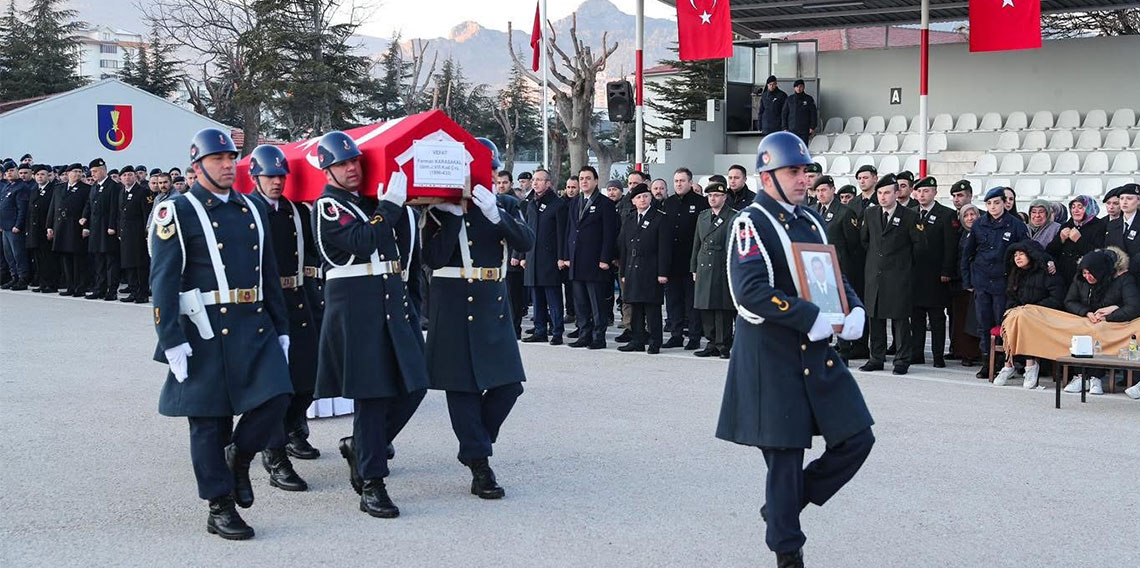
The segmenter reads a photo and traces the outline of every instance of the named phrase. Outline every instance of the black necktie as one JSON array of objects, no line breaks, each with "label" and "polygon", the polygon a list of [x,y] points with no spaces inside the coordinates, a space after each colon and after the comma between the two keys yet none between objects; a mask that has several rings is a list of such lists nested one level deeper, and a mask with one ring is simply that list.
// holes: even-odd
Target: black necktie
[{"label": "black necktie", "polygon": [[929,214],[929,210],[922,210],[921,219],[924,223],[927,219]]},{"label": "black necktie", "polygon": [[638,216],[638,222],[639,226],[643,221],[645,213],[639,213]]}]

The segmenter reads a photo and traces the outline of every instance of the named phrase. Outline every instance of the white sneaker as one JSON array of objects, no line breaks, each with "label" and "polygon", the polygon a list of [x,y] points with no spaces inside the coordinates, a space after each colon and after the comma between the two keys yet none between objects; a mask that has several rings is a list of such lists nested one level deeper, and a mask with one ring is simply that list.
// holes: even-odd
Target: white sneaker
[{"label": "white sneaker", "polygon": [[1082,375],[1075,375],[1064,389],[1065,393],[1080,393],[1082,389]]},{"label": "white sneaker", "polygon": [[1140,383],[1128,388],[1124,391],[1126,395],[1133,399],[1140,399]]},{"label": "white sneaker", "polygon": [[1090,380],[1089,393],[1095,395],[1103,395],[1104,393],[1101,378],[1091,377]]},{"label": "white sneaker", "polygon": [[1035,389],[1038,385],[1038,377],[1040,369],[1040,364],[1032,366],[1026,366],[1024,374],[1023,388],[1028,389]]},{"label": "white sneaker", "polygon": [[993,386],[1004,386],[1008,383],[1009,379],[1013,377],[1016,369],[1012,366],[1003,366],[993,381]]}]

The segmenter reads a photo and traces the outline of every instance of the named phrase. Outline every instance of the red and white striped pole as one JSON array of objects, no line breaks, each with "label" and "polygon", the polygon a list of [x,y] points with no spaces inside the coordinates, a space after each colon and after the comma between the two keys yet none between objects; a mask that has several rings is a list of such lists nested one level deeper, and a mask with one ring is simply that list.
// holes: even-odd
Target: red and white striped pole
[{"label": "red and white striped pole", "polygon": [[919,96],[920,144],[919,167],[919,177],[926,177],[928,170],[928,129],[929,125],[928,112],[928,82],[929,60],[929,17],[930,7],[929,0],[922,0],[921,5],[920,50],[920,73]]},{"label": "red and white striped pole", "polygon": [[[644,171],[644,143],[643,86],[643,74],[644,20],[644,0],[637,0],[636,5],[635,53],[635,164],[636,171]],[[609,172],[604,173],[608,180]]]}]

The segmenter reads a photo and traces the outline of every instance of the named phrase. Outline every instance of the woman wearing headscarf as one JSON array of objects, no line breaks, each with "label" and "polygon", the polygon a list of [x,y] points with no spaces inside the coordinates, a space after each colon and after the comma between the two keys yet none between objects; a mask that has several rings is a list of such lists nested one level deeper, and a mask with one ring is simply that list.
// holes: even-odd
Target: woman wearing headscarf
[{"label": "woman wearing headscarf", "polygon": [[1015,190],[1010,187],[1004,187],[1004,199],[1006,211],[1021,219],[1023,222],[1028,223],[1028,218],[1026,214],[1018,211],[1016,202],[1017,196]]},{"label": "woman wearing headscarf", "polygon": [[[1007,310],[1025,305],[1035,305],[1058,310],[1064,309],[1063,304],[1065,289],[1059,277],[1055,274],[1050,272],[1049,265],[1052,261],[1042,246],[1031,238],[1012,245],[1007,249],[1006,271],[1008,275],[1006,292]],[[1037,387],[1040,368],[1037,359],[1030,357],[1025,360],[1023,388],[1030,389]],[[1005,364],[992,383],[996,386],[1005,386],[1015,373],[1014,358],[1017,354],[1008,352]],[[1031,205],[1030,212],[1033,217],[1034,206]]]},{"label": "woman wearing headscarf", "polygon": [[1069,214],[1068,209],[1065,204],[1058,202],[1050,202],[1050,206],[1053,214],[1053,220],[1060,225],[1062,225],[1068,221],[1070,217]]},{"label": "woman wearing headscarf", "polygon": [[[1089,252],[1082,257],[1078,266],[1080,272],[1073,280],[1065,299],[1065,309],[1070,313],[1087,318],[1094,325],[1104,322],[1127,322],[1140,317],[1140,292],[1133,277],[1125,271],[1118,270],[1119,255],[1109,250],[1102,249]],[[1089,376],[1089,394],[1103,394],[1103,387],[1100,377]],[[1081,374],[1077,374],[1065,388],[1066,392],[1081,393]]]},{"label": "woman wearing headscarf", "polygon": [[1053,257],[1064,282],[1071,282],[1078,273],[1078,262],[1086,253],[1103,247],[1105,243],[1106,228],[1103,219],[1098,219],[1099,205],[1095,199],[1083,195],[1076,197],[1069,202],[1070,219],[1061,226],[1060,230],[1047,249]]},{"label": "woman wearing headscarf", "polygon": [[[955,352],[951,354],[960,358],[963,366],[970,367],[978,364],[981,355],[976,334],[977,320],[973,295],[970,291],[963,288],[960,274],[957,279],[951,283],[954,293],[951,303],[952,319],[951,334],[952,342]],[[964,248],[963,244],[970,233],[975,221],[980,217],[980,211],[975,205],[967,203],[958,211],[959,221],[962,228],[959,246],[960,255]]]},{"label": "woman wearing headscarf", "polygon": [[1054,215],[1051,203],[1043,199],[1037,199],[1030,203],[1027,226],[1028,226],[1030,239],[1041,245],[1043,253],[1053,241],[1061,229],[1061,225],[1053,219]]}]

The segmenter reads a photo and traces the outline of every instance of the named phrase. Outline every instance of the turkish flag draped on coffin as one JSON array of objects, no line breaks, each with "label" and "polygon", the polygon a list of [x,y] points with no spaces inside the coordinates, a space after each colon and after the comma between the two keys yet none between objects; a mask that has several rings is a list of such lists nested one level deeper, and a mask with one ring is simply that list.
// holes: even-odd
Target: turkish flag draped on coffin
[{"label": "turkish flag draped on coffin", "polygon": [[969,0],[970,52],[996,51],[1040,48],[1042,44],[1041,27],[1041,11],[1040,0]]},{"label": "turkish flag draped on coffin", "polygon": [[[480,185],[491,189],[493,183],[490,151],[439,109],[417,114],[344,131],[356,142],[362,153],[363,179],[359,189],[361,195],[376,196],[380,184],[386,184],[392,173],[400,169],[408,176],[408,198],[427,197],[438,197],[457,202],[461,201],[462,190],[452,187],[434,187],[417,182],[415,178],[414,142],[457,142],[462,144],[470,170],[471,186]],[[317,149],[319,137],[281,145],[290,169],[284,189],[284,196],[295,201],[315,201],[321,194],[326,183],[325,172],[318,167]],[[254,191],[254,185],[249,173],[249,156],[238,162],[234,187],[245,194]]]},{"label": "turkish flag draped on coffin", "polygon": [[731,12],[729,0],[676,0],[679,48],[679,58],[684,61],[726,58],[731,57],[733,48],[732,41]]}]

